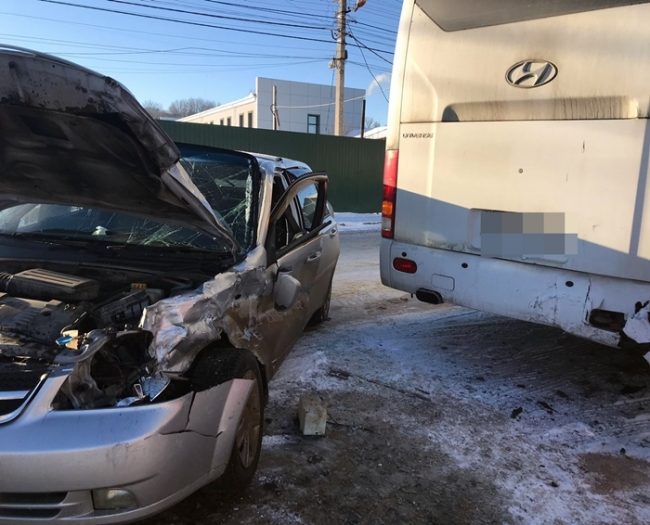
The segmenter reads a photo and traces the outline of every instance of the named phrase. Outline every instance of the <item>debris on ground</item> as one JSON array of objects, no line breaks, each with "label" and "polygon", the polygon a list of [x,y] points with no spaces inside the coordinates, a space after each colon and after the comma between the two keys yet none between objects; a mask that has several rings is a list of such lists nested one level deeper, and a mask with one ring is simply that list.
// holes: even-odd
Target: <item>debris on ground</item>
[{"label": "debris on ground", "polygon": [[325,435],[327,419],[327,408],[325,403],[321,397],[313,393],[306,393],[300,399],[298,409],[298,414],[301,433],[306,436],[321,436]]},{"label": "debris on ground", "polygon": [[520,416],[523,411],[523,409],[522,407],[518,407],[514,409],[513,409],[510,415],[510,416],[512,419],[516,419]]}]

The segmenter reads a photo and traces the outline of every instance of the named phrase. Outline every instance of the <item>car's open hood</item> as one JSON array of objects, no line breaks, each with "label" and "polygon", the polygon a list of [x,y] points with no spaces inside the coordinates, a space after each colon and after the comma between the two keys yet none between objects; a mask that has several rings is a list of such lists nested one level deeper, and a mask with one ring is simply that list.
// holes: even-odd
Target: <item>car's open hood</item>
[{"label": "car's open hood", "polygon": [[197,227],[226,239],[235,252],[239,248],[228,226],[211,208],[178,162],[180,155],[178,148],[124,87],[114,80],[58,58],[10,46],[0,46],[0,201],[61,203],[103,208],[139,214]]}]

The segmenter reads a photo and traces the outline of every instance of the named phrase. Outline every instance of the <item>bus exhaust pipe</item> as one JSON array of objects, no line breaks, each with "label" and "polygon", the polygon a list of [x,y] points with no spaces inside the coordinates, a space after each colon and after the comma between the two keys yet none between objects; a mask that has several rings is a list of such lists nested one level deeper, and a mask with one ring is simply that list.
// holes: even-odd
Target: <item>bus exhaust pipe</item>
[{"label": "bus exhaust pipe", "polygon": [[436,305],[444,302],[442,295],[438,292],[425,289],[418,289],[415,294],[417,299],[420,301]]}]

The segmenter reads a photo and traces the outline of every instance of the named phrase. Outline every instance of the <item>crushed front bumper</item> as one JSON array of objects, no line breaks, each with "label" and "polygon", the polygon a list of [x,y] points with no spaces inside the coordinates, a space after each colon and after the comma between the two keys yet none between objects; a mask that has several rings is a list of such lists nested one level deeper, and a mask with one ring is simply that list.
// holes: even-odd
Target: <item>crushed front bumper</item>
[{"label": "crushed front bumper", "polygon": [[[237,426],[252,386],[252,381],[236,379],[199,393],[189,393],[177,399],[161,403],[119,408],[58,411],[51,410],[51,403],[67,374],[51,375],[41,386],[25,410],[14,420],[0,426],[0,524],[26,524],[58,522],[76,524],[125,523],[154,514],[172,505],[223,473],[232,449]],[[99,489],[116,489],[130,491],[136,503],[132,508],[119,510],[96,510],[91,491]]]}]

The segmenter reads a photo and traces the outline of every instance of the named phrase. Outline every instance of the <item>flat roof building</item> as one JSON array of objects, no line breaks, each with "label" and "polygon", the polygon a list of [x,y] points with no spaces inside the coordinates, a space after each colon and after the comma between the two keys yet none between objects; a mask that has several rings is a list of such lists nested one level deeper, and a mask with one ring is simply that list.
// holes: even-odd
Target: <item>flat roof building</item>
[{"label": "flat roof building", "polygon": [[[334,134],[335,106],[335,90],[334,86],[257,77],[255,92],[243,98],[179,119],[178,121],[266,129],[318,134]],[[343,135],[360,127],[365,90],[356,88],[344,88],[344,114]],[[275,108],[273,97],[274,87],[276,94]]]}]

